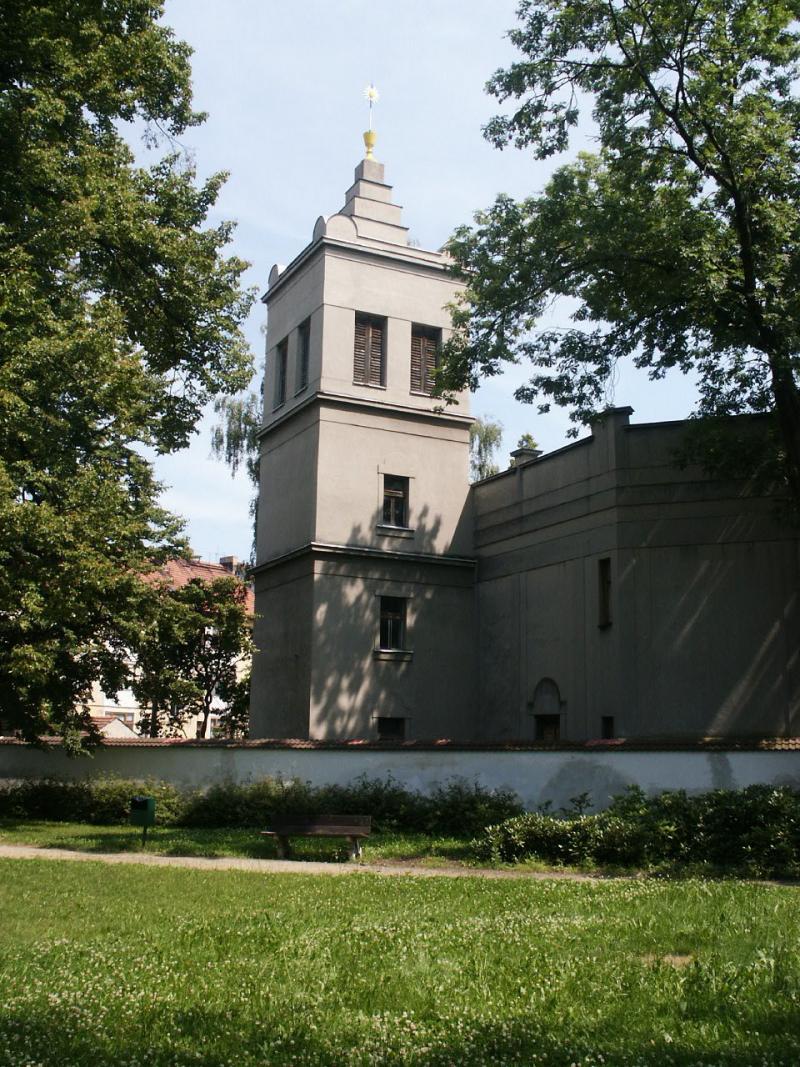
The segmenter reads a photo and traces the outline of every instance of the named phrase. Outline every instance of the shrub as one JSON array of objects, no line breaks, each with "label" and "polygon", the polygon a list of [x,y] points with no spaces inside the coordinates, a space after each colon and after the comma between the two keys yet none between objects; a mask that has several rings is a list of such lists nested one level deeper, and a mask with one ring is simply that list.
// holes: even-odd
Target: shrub
[{"label": "shrub", "polygon": [[131,796],[145,794],[156,797],[158,823],[191,827],[260,828],[276,816],[311,817],[318,814],[371,814],[376,831],[416,831],[434,834],[474,835],[487,825],[519,814],[523,809],[511,791],[489,791],[474,783],[455,780],[438,787],[429,795],[406,789],[393,779],[377,780],[360,777],[350,784],[313,787],[309,783],[291,779],[267,778],[248,784],[221,782],[203,791],[181,792],[168,783],[149,780],[143,782],[108,776],[79,782],[48,779],[0,785],[0,817],[111,824],[127,822]]},{"label": "shrub", "polygon": [[174,824],[180,816],[183,804],[182,796],[176,788],[168,783],[151,780],[137,781],[108,776],[84,781],[70,781],[52,778],[0,785],[0,817],[38,819],[65,822],[84,822],[101,825],[113,824],[127,821],[131,798],[135,795],[144,793],[156,797],[159,822],[166,825]]},{"label": "shrub", "polygon": [[788,789],[757,785],[737,791],[719,790],[691,797],[683,791],[668,791],[650,799],[637,787],[614,799],[609,809],[592,816],[561,817],[542,812],[520,816],[490,827],[473,844],[477,857],[513,863],[529,857],[556,863],[585,863],[670,869],[686,865],[756,877],[800,876],[800,793]]}]

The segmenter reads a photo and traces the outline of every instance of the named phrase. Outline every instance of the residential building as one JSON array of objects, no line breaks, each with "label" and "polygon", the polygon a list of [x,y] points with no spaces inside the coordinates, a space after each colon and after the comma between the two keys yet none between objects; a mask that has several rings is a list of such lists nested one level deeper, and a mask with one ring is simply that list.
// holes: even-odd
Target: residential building
[{"label": "residential building", "polygon": [[[91,716],[104,735],[110,737],[139,736],[139,727],[142,717],[142,709],[130,689],[126,689],[116,694],[116,699],[104,693],[98,683],[94,684],[89,707]],[[197,558],[171,560],[152,578],[165,582],[171,589],[179,589],[194,580],[209,582],[232,576],[243,578],[247,568],[234,556],[221,557],[218,563],[203,561]],[[181,728],[181,737],[196,738],[203,719],[198,716],[190,716]],[[213,737],[219,726],[219,715],[212,714],[209,718],[206,736]],[[247,585],[247,612],[252,616],[254,611],[254,598],[252,589]],[[124,733],[118,732],[117,723],[123,727]]]}]

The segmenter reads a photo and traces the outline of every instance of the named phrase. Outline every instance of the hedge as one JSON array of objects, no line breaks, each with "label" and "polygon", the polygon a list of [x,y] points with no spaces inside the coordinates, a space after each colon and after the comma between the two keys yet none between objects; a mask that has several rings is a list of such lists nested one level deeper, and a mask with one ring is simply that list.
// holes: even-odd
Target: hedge
[{"label": "hedge", "polygon": [[561,817],[545,812],[527,813],[488,827],[472,844],[478,858],[513,863],[532,858],[559,864],[583,864],[651,869],[703,868],[709,871],[730,871],[754,877],[800,877],[800,793],[789,788],[755,785],[739,790],[719,790],[691,796],[682,791],[668,791],[649,798],[637,786],[614,798],[610,808],[593,815],[564,813]]},{"label": "hedge", "polygon": [[487,826],[523,812],[515,794],[507,790],[487,790],[475,783],[454,779],[426,794],[407,790],[392,779],[372,780],[362,776],[347,786],[332,785],[315,787],[306,782],[269,777],[249,784],[219,783],[205,790],[181,791],[164,781],[138,781],[113,777],[100,777],[84,781],[54,779],[16,782],[0,785],[0,818],[49,820],[103,824],[126,823],[132,795],[142,794],[155,797],[158,824],[190,827],[261,828],[277,815],[305,817],[321,814],[371,814],[376,831],[420,831],[432,834],[470,836],[480,833]]}]

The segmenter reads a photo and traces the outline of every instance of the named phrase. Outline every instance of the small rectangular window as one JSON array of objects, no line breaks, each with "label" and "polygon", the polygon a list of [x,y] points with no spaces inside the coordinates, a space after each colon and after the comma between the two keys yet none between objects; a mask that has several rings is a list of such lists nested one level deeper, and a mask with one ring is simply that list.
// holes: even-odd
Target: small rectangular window
[{"label": "small rectangular window", "polygon": [[409,481],[407,477],[384,475],[383,518],[383,524],[395,527],[407,528],[408,520],[408,503]]},{"label": "small rectangular window", "polygon": [[609,627],[612,621],[611,610],[611,558],[603,558],[598,560],[598,627]]},{"label": "small rectangular window", "polygon": [[380,596],[380,624],[379,647],[383,651],[403,650],[405,641],[406,611],[406,600],[402,598],[386,596]]},{"label": "small rectangular window", "polygon": [[376,717],[377,731],[378,740],[404,740],[406,735],[406,719],[399,717],[380,716]]},{"label": "small rectangular window", "polygon": [[309,370],[310,320],[306,320],[298,328],[297,374],[297,393],[301,392],[308,386]]},{"label": "small rectangular window", "polygon": [[383,386],[385,382],[384,352],[385,348],[385,319],[378,318],[362,314],[356,314],[354,348],[354,383],[375,386]]},{"label": "small rectangular window", "polygon": [[614,716],[601,716],[601,739],[611,739],[615,738]]},{"label": "small rectangular window", "polygon": [[274,408],[277,409],[285,403],[286,397],[288,350],[288,339],[285,339],[277,345],[276,352],[275,385],[274,404]]},{"label": "small rectangular window", "polygon": [[554,742],[560,739],[560,715],[534,715],[535,735],[535,740],[546,742]]},{"label": "small rectangular window", "polygon": [[433,389],[436,368],[438,367],[441,344],[441,330],[435,328],[417,325],[413,325],[411,341],[411,377],[410,388],[411,392],[430,396]]}]

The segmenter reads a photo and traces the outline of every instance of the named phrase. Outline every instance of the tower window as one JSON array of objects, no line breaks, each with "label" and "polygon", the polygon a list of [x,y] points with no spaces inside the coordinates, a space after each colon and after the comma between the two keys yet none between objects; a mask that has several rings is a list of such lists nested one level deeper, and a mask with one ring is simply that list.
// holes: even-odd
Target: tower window
[{"label": "tower window", "polygon": [[413,325],[411,339],[411,372],[410,391],[414,393],[430,396],[433,389],[435,372],[439,362],[439,356],[441,344],[441,330],[435,328],[417,325]]},{"label": "tower window", "polygon": [[389,475],[384,475],[383,524],[391,526],[405,528],[408,522],[408,506],[409,478]]},{"label": "tower window", "polygon": [[406,621],[406,600],[402,598],[386,596],[380,596],[380,631],[379,646],[382,651],[400,650],[404,649]]},{"label": "tower window", "polygon": [[354,360],[354,383],[382,387],[385,383],[385,320],[357,313],[355,321]]},{"label": "tower window", "polygon": [[285,402],[286,398],[288,351],[288,339],[285,339],[277,345],[276,352],[275,387],[274,402],[274,409],[281,407]]},{"label": "tower window", "polygon": [[301,392],[308,386],[309,372],[310,320],[306,320],[298,328],[297,374],[297,393]]},{"label": "tower window", "polygon": [[612,621],[611,612],[611,558],[598,559],[598,626],[602,628],[610,626]]}]

